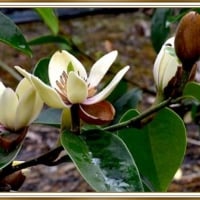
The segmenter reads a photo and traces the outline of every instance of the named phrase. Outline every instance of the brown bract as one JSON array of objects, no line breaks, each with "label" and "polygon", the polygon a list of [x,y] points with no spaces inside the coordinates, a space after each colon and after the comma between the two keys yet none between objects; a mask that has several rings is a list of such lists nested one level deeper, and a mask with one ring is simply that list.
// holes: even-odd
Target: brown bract
[{"label": "brown bract", "polygon": [[7,190],[13,190],[17,191],[22,185],[24,182],[26,177],[25,176],[21,171],[17,171],[9,175],[4,178],[2,179],[4,180],[0,180],[0,191],[2,190],[3,192],[3,188],[10,188]]},{"label": "brown bract", "polygon": [[7,152],[10,152],[15,149],[20,145],[22,141],[25,137],[28,129],[28,127],[25,128],[20,130],[16,132],[12,131],[11,131],[4,129],[1,130],[1,127],[0,130],[0,148]]},{"label": "brown bract", "polygon": [[111,103],[110,103],[107,101],[102,101],[100,102],[95,104],[89,105],[80,105],[80,118],[87,123],[91,124],[102,125],[108,123],[112,121],[115,115],[115,110]]},{"label": "brown bract", "polygon": [[199,59],[200,55],[200,15],[196,12],[192,11],[188,13],[187,13],[181,20],[177,28],[175,39],[175,47],[176,53],[183,65],[183,69],[187,71],[191,70],[195,62]]}]

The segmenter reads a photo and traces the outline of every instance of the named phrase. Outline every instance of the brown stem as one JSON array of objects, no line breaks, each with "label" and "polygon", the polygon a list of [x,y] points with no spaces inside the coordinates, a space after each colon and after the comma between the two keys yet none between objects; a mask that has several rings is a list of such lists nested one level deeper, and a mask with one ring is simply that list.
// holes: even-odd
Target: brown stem
[{"label": "brown stem", "polygon": [[72,132],[77,135],[81,134],[80,133],[80,122],[79,111],[80,107],[79,109],[79,104],[73,104],[71,108],[71,116],[72,120],[71,131]]},{"label": "brown stem", "polygon": [[62,157],[57,160],[56,160],[58,157],[60,153],[60,152],[64,150],[62,146],[60,146],[50,151],[43,155],[20,164],[13,166],[11,164],[4,168],[2,170],[0,174],[0,180],[9,175],[19,170],[20,170],[33,166],[40,164],[46,165],[49,166],[54,166],[59,164],[65,162],[69,161],[70,159],[67,155]]}]

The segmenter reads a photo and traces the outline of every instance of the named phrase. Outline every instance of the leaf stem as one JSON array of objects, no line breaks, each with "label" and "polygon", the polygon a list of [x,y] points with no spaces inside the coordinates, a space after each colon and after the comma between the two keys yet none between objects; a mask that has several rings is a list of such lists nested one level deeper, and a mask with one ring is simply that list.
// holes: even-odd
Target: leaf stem
[{"label": "leaf stem", "polygon": [[0,173],[0,180],[7,176],[8,175],[13,173],[19,170],[20,170],[33,166],[40,164],[46,165],[49,166],[54,166],[59,164],[65,162],[69,161],[70,159],[68,155],[62,156],[61,158],[57,159],[60,153],[60,152],[64,150],[62,146],[58,146],[50,151],[38,157],[25,162],[14,166],[11,164],[4,168],[2,170]]},{"label": "leaf stem", "polygon": [[183,98],[177,98],[177,99],[173,101],[172,98],[168,98],[168,99],[162,102],[161,103],[151,107],[147,110],[139,115],[131,119],[114,125],[107,127],[106,127],[102,130],[109,131],[114,131],[135,126],[137,127],[139,122],[145,118],[149,116],[163,108],[169,105],[173,102],[174,103],[179,101]]}]

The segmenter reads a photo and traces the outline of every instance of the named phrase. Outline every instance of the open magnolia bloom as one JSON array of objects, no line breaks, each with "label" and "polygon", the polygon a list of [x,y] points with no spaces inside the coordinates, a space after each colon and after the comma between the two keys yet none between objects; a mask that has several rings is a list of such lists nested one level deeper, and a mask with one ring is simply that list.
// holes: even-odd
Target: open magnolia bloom
[{"label": "open magnolia bloom", "polygon": [[105,55],[96,62],[92,67],[88,76],[84,66],[80,62],[80,61],[67,51],[63,50],[54,53],[50,60],[48,68],[48,73],[50,84],[50,86],[41,81],[40,79],[35,76],[30,74],[21,68],[16,66],[16,68],[19,72],[33,83],[40,95],[44,102],[51,107],[58,108],[70,108],[74,104],[79,104],[80,108],[80,116],[83,120],[87,122],[96,124],[100,124],[111,121],[114,117],[115,111],[112,105],[108,102],[104,101],[110,94],[114,89],[125,74],[129,70],[129,66],[125,67],[119,71],[108,85],[101,91],[97,92],[99,83],[103,78],[116,58],[117,56],[117,51],[113,51]]},{"label": "open magnolia bloom", "polygon": [[2,130],[5,129],[16,132],[17,131],[28,126],[29,125],[34,121],[39,114],[43,106],[43,102],[39,95],[31,83],[25,78],[19,82],[19,83],[16,89],[16,91],[14,91],[10,88],[4,86],[2,82],[0,82],[0,111],[1,109],[0,116],[0,126]]},{"label": "open magnolia bloom", "polygon": [[154,78],[155,82],[158,92],[163,93],[164,89],[168,86],[168,84],[172,78],[176,75],[178,68],[180,65],[174,49],[174,37],[168,39],[163,45],[155,61],[153,71]]}]

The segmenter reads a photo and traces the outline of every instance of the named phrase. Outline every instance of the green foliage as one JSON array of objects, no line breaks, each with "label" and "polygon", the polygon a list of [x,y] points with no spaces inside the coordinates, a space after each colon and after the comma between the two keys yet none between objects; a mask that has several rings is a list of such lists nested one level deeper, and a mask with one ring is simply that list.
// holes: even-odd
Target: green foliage
[{"label": "green foliage", "polygon": [[133,159],[130,154],[127,148],[120,138],[108,132],[96,129],[84,132],[81,136],[74,135],[68,131],[64,131],[61,136],[61,142],[67,152],[84,178],[96,191],[101,192],[132,192],[136,191],[139,192],[143,191],[143,189],[138,170]]},{"label": "green foliage", "polygon": [[116,110],[115,122],[119,121],[119,120],[124,113],[130,109],[135,108],[136,108],[138,104],[142,97],[142,91],[139,89],[137,87],[126,92],[124,91],[120,98],[116,101],[114,102],[114,106]]},{"label": "green foliage", "polygon": [[48,68],[49,60],[51,59],[47,58],[42,58],[36,65],[33,71],[33,74],[43,81],[45,83],[49,85],[50,85],[48,73]]},{"label": "green foliage", "polygon": [[32,52],[23,34],[19,28],[19,27],[15,25],[15,23],[6,16],[4,15],[0,12],[0,41],[1,41],[18,50],[30,56],[32,55]]},{"label": "green foliage", "polygon": [[166,40],[170,31],[170,29],[167,23],[167,19],[168,17],[171,13],[171,9],[169,8],[158,8],[160,9],[156,9],[152,19],[151,30],[151,39],[153,46],[157,53],[158,53],[161,48],[161,47]]},{"label": "green foliage", "polygon": [[[142,128],[141,129],[131,128],[124,129],[119,131],[119,135],[123,140],[126,144],[130,151],[142,176],[144,177],[144,181],[147,180],[147,184],[154,191],[166,191],[168,186],[170,183],[177,170],[180,166],[182,162],[185,153],[186,145],[186,131],[183,122],[178,115],[169,109],[163,109],[158,112],[153,120]],[[134,110],[130,110],[122,117],[121,121],[127,120],[138,115],[138,112]]]},{"label": "green foliage", "polygon": [[200,100],[200,84],[195,82],[188,82],[185,87],[183,93],[184,96],[194,98],[198,100],[199,102]]},{"label": "green foliage", "polygon": [[59,21],[55,13],[53,8],[34,8],[35,10],[40,16],[43,20],[44,22],[50,29],[54,35],[57,35],[59,30]]},{"label": "green foliage", "polygon": [[18,154],[20,150],[22,145],[19,145],[18,147],[10,152],[8,152],[4,151],[1,147],[0,150],[0,169],[2,169],[8,165],[15,159]]}]

